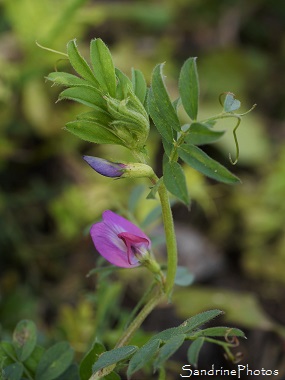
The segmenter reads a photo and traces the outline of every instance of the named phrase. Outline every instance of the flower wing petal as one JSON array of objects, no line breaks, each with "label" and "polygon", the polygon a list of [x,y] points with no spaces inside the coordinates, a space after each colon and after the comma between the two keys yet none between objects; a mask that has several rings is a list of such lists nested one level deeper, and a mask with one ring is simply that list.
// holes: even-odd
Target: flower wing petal
[{"label": "flower wing petal", "polygon": [[105,223],[113,227],[117,234],[124,232],[127,232],[136,235],[145,239],[149,242],[149,249],[151,246],[151,242],[147,235],[138,227],[126,219],[119,215],[109,210],[106,210],[103,214],[103,219]]},{"label": "flower wing petal", "polygon": [[90,231],[93,242],[98,252],[108,261],[112,264],[119,267],[128,268],[134,267],[140,265],[140,264],[136,258],[133,259],[131,265],[128,259],[127,248],[124,242],[120,239],[116,233],[109,225],[104,222],[100,222],[93,225]]}]

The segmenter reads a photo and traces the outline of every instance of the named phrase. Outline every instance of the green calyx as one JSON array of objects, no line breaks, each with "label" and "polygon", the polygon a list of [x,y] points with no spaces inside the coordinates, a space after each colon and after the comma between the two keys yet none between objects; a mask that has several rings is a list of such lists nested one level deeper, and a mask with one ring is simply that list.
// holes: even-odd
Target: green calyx
[{"label": "green calyx", "polygon": [[123,173],[122,177],[125,178],[141,178],[145,177],[148,178],[152,178],[154,175],[153,169],[149,166],[145,164],[137,163],[128,163],[124,169],[122,169]]}]

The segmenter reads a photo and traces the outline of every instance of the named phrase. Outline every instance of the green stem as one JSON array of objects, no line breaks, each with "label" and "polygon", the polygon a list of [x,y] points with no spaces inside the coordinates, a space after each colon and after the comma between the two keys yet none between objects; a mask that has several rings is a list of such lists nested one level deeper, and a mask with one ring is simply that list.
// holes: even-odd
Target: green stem
[{"label": "green stem", "polygon": [[[164,228],[166,242],[167,254],[167,272],[164,289],[165,289],[165,292],[169,297],[174,285],[177,268],[178,255],[176,237],[172,212],[170,204],[169,197],[167,189],[165,185],[162,181],[158,188],[158,192],[160,200],[162,211],[162,216]],[[159,179],[153,172],[153,176],[149,178],[155,185]]]},{"label": "green stem", "polygon": [[177,269],[177,245],[173,219],[168,193],[163,181],[159,187],[158,192],[160,199],[162,210],[162,215],[164,227],[166,241],[167,253],[167,272],[165,286],[165,293],[169,296],[173,288]]}]

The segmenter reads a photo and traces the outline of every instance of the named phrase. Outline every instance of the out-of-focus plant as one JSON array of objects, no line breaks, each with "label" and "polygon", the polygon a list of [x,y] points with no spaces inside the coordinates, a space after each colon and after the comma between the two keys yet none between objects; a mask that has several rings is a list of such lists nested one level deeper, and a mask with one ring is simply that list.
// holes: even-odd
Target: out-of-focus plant
[{"label": "out-of-focus plant", "polygon": [[242,194],[235,194],[234,197],[235,206],[238,212],[246,208],[248,212],[242,214],[242,220],[245,227],[242,232],[243,236],[243,248],[244,254],[242,258],[242,266],[246,272],[253,278],[261,277],[281,282],[284,282],[284,270],[283,265],[284,259],[285,237],[283,228],[285,220],[285,208],[283,200],[283,196],[285,189],[284,171],[285,157],[284,146],[280,150],[274,162],[265,166],[263,172],[264,176],[255,187],[249,182]]},{"label": "out-of-focus plant", "polygon": [[[83,157],[95,171],[106,177],[123,179],[144,178],[149,181],[150,191],[147,198],[159,201],[163,220],[167,252],[167,263],[159,263],[153,253],[151,240],[139,226],[120,215],[108,210],[103,213],[103,220],[92,225],[91,234],[96,250],[115,267],[130,269],[138,266],[147,269],[152,277],[149,286],[131,314],[129,322],[116,343],[114,349],[108,350],[97,339],[81,361],[79,369],[73,362],[73,351],[68,343],[60,342],[45,350],[37,344],[35,325],[30,321],[21,321],[15,329],[12,342],[2,342],[0,354],[4,378],[45,380],[60,379],[120,379],[116,371],[126,367],[128,379],[151,362],[154,371],[158,371],[160,380],[165,378],[164,364],[186,341],[190,342],[187,356],[190,364],[197,365],[200,350],[205,342],[211,342],[223,347],[228,358],[234,361],[238,359],[231,353],[231,348],[236,347],[236,337],[245,337],[240,329],[224,327],[206,328],[202,326],[223,313],[220,309],[209,310],[186,319],[182,324],[160,332],[152,337],[141,347],[130,345],[133,337],[145,319],[158,304],[166,301],[170,302],[175,284],[190,284],[193,275],[182,269],[177,270],[177,248],[169,194],[189,207],[191,190],[187,185],[184,170],[188,165],[211,179],[228,184],[236,184],[240,180],[227,169],[204,152],[199,146],[215,142],[223,136],[223,131],[213,130],[215,123],[222,119],[233,119],[235,123],[233,132],[237,156],[231,162],[236,163],[239,153],[236,131],[245,113],[238,113],[241,104],[231,92],[225,92],[219,96],[221,110],[217,115],[200,119],[198,115],[199,101],[199,85],[196,58],[189,58],[182,66],[179,77],[179,98],[171,100],[164,81],[163,64],[158,64],[153,70],[150,88],[140,70],[133,69],[131,80],[115,66],[109,50],[101,39],[93,39],[90,45],[90,66],[78,50],[75,39],[67,44],[67,53],[60,53],[66,57],[77,74],[57,71],[49,74],[46,78],[54,84],[67,87],[59,94],[59,100],[69,99],[89,107],[90,111],[78,115],[75,120],[67,123],[66,130],[83,140],[98,144],[107,144],[123,146],[131,151],[134,160],[126,162],[113,162],[100,158],[87,156]],[[159,133],[164,147],[163,176],[159,178],[150,165],[147,146],[151,119]],[[186,123],[181,123],[177,113],[181,106],[189,117]],[[97,267],[93,272],[108,271],[109,267]]]}]

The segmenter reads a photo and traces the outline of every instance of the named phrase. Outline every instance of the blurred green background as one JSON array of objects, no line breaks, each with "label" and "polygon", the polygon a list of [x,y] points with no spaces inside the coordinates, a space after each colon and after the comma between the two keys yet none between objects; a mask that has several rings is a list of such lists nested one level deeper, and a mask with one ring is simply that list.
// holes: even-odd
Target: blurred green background
[{"label": "blurred green background", "polygon": [[[59,71],[70,70],[68,63],[57,55],[39,48],[36,43],[64,52],[68,40],[77,38],[79,48],[87,58],[90,38],[101,37],[110,49],[116,66],[130,76],[131,67],[141,69],[149,82],[154,64],[166,61],[167,85],[174,98],[177,94],[177,80],[182,61],[191,56],[197,56],[201,90],[200,118],[220,112],[218,97],[223,91],[232,91],[242,102],[242,112],[257,102],[257,108],[243,120],[238,132],[241,160],[232,168],[227,153],[235,154],[231,121],[217,125],[228,132],[218,144],[205,147],[206,152],[222,162],[242,179],[242,185],[229,187],[205,179],[193,170],[187,169],[187,179],[192,197],[191,212],[176,203],[173,210],[179,234],[188,237],[186,245],[196,239],[210,244],[209,256],[196,256],[192,267],[191,250],[183,256],[184,263],[197,274],[194,286],[187,288],[177,288],[174,298],[174,306],[163,306],[168,309],[167,317],[163,308],[165,321],[155,315],[146,325],[146,330],[171,326],[175,319],[188,317],[196,312],[214,307],[222,308],[227,312],[224,322],[244,328],[250,338],[242,347],[245,362],[254,363],[257,368],[267,365],[281,370],[284,365],[285,309],[285,202],[285,151],[284,140],[285,92],[284,87],[285,45],[285,8],[282,1],[253,0],[249,1],[213,0],[118,1],[50,0],[1,0],[0,5],[0,269],[0,333],[4,339],[21,318],[33,318],[43,332],[42,340],[68,338],[80,355],[92,340],[96,331],[105,331],[103,338],[111,346],[118,334],[108,326],[123,320],[148,280],[141,271],[114,275],[115,282],[111,286],[106,277],[85,276],[94,267],[98,256],[88,235],[89,225],[99,219],[104,208],[127,210],[131,191],[134,199],[140,194],[140,207],[131,205],[138,221],[143,222],[150,211],[158,205],[155,201],[146,201],[138,188],[144,181],[111,181],[91,171],[81,158],[83,153],[120,161],[130,159],[130,154],[120,147],[95,146],[79,140],[63,131],[64,124],[85,107],[69,102],[55,104],[59,89],[45,82],[44,77],[56,67]],[[153,128],[148,146],[152,163],[159,174],[162,150],[157,134]],[[152,234],[155,224],[149,224],[147,233]],[[199,272],[200,261],[204,262],[204,269]]]}]

